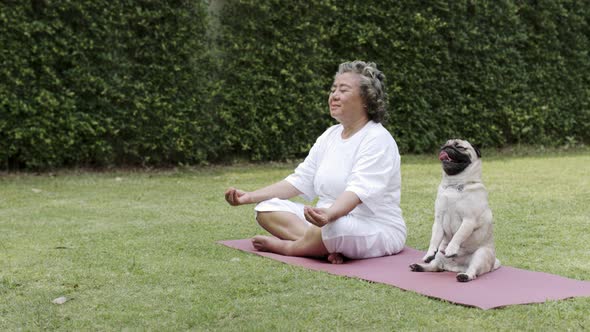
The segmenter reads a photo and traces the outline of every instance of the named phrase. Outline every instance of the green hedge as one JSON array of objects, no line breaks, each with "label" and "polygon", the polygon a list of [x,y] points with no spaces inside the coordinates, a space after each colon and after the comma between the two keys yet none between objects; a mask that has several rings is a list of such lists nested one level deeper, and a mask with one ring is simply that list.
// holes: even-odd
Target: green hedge
[{"label": "green hedge", "polygon": [[215,140],[210,135],[217,122],[207,106],[209,91],[208,81],[210,63],[205,36],[207,26],[205,5],[198,1],[168,1],[163,5],[157,1],[107,1],[103,0],[67,1],[34,0],[5,2],[0,3],[0,35],[2,67],[0,73],[0,161],[5,168],[39,168],[78,165],[155,164],[172,161],[203,162],[216,153]]},{"label": "green hedge", "polygon": [[237,158],[249,160],[279,160],[304,156],[317,136],[333,122],[327,111],[328,90],[339,62],[361,59],[377,62],[388,77],[391,116],[387,124],[403,152],[430,152],[450,137],[463,137],[490,148],[513,144],[558,145],[590,142],[590,3],[569,0],[507,1],[389,1],[371,2],[320,0],[298,1],[270,0],[225,0],[218,19],[209,15],[205,1],[130,1],[80,0],[0,1],[0,168],[41,168],[84,165],[129,165],[198,164]]},{"label": "green hedge", "polygon": [[372,60],[382,68],[388,78],[391,117],[388,125],[403,152],[430,152],[451,137],[464,137],[486,147],[498,147],[511,144],[557,145],[588,142],[590,137],[590,84],[589,29],[590,5],[573,1],[538,1],[526,3],[513,1],[395,1],[367,2],[318,0],[285,4],[279,0],[229,1],[223,13],[223,48],[227,50],[223,66],[228,72],[225,107],[228,117],[227,127],[236,127],[234,121],[249,124],[235,130],[236,136],[230,136],[232,151],[245,152],[254,159],[284,158],[305,150],[330,122],[326,104],[327,88],[340,62],[358,59]]}]

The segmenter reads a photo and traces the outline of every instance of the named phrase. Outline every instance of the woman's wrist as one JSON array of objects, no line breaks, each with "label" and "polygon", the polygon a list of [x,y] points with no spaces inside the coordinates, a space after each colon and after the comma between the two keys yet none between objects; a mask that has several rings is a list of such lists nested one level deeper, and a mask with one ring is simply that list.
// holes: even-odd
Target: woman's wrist
[{"label": "woman's wrist", "polygon": [[330,223],[338,219],[341,216],[337,216],[332,208],[329,208],[324,211],[327,223]]},{"label": "woman's wrist", "polygon": [[259,197],[260,195],[255,191],[251,192],[247,192],[246,194],[248,198],[248,204],[255,204],[260,202],[264,200],[265,199],[259,199]]}]

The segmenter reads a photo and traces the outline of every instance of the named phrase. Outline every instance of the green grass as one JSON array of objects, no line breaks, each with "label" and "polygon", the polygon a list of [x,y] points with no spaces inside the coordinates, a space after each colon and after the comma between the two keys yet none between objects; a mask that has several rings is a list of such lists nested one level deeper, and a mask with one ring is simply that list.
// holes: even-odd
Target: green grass
[{"label": "green grass", "polygon": [[[230,185],[250,190],[283,178],[294,168],[292,163],[158,171],[124,171],[102,172],[65,171],[54,174],[3,174],[0,178],[0,330],[259,330],[449,330],[470,331],[493,330],[581,330],[590,326],[590,298],[579,298],[540,304],[514,306],[486,311],[452,304],[388,286],[294,267],[215,244],[219,240],[244,238],[263,233],[254,223],[252,206],[232,208],[224,203],[223,192]],[[494,213],[497,254],[505,265],[557,274],[583,280],[590,280],[590,151],[527,153],[516,155],[493,153],[484,162],[484,181],[490,193],[490,203]],[[402,206],[409,231],[407,245],[424,250],[429,241],[435,195],[441,172],[435,158],[430,156],[403,156]],[[62,306],[50,302],[61,295],[71,299]]]}]

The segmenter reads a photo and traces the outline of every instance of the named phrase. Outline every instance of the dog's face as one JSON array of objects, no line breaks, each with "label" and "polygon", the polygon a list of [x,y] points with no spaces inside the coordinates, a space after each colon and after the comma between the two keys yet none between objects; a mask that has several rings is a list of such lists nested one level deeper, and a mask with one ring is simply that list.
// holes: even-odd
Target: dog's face
[{"label": "dog's face", "polygon": [[445,173],[450,176],[456,175],[462,172],[474,161],[481,158],[481,153],[478,148],[474,147],[468,141],[457,139],[450,139],[441,148],[439,152],[439,159],[442,163],[442,166]]}]

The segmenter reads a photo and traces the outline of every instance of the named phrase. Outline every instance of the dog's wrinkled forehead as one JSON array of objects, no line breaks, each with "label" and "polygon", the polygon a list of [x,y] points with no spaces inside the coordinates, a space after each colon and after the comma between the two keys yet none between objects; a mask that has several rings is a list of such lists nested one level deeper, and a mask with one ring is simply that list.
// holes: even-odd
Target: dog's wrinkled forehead
[{"label": "dog's wrinkled forehead", "polygon": [[479,149],[468,142],[469,141],[458,139],[450,139],[443,145],[443,149],[445,147],[453,147],[464,151],[469,154],[472,159],[482,158],[481,157],[481,153]]}]

